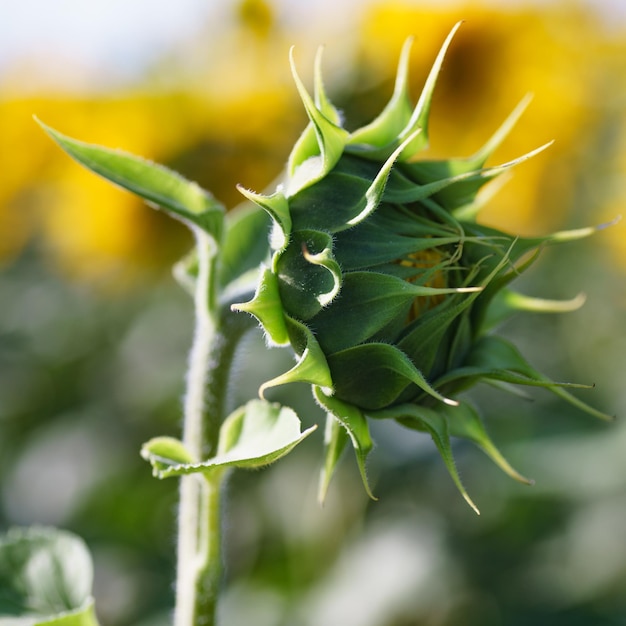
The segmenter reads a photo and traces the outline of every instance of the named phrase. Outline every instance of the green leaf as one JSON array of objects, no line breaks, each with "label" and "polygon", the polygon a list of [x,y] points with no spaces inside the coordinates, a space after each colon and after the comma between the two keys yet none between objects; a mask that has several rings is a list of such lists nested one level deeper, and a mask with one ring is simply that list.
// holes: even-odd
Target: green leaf
[{"label": "green leaf", "polygon": [[0,625],[25,626],[97,626],[91,594],[93,569],[90,555],[83,541],[73,534],[51,528],[34,527],[30,528],[13,528],[0,538]]},{"label": "green leaf", "polygon": [[[230,467],[247,468],[257,468],[271,464],[287,454],[316,429],[315,425],[302,432],[300,420],[292,409],[260,400],[253,400],[233,412],[222,424],[217,456],[201,462],[181,462],[180,448],[174,445],[174,457],[169,459],[159,456],[157,465],[152,460],[155,473],[159,478],[217,471]],[[157,451],[162,453],[163,449],[157,447]]]},{"label": "green leaf", "polygon": [[[288,244],[292,228],[292,222],[289,205],[284,195],[280,189],[270,196],[256,193],[238,185],[239,192],[252,202],[263,209],[272,219],[274,223],[274,229],[272,232],[272,248],[276,250],[281,250]],[[239,253],[246,257],[248,250],[240,244]],[[260,233],[256,232],[257,238]],[[243,244],[248,243],[244,241]]]},{"label": "green leaf", "polygon": [[[316,400],[324,410],[338,422],[348,435],[353,446],[364,487],[370,498],[377,499],[372,493],[366,473],[366,459],[373,447],[373,442],[371,438],[367,421],[362,412],[356,407],[324,393],[322,389],[314,386],[313,391]],[[331,426],[331,442],[325,442],[327,448],[326,461],[323,471],[319,498],[323,501],[330,480],[339,457],[341,443],[342,439],[335,440],[336,435],[335,428]]]},{"label": "green leaf", "polygon": [[113,183],[141,197],[145,200],[158,206],[187,224],[197,226],[212,236],[215,241],[219,242],[221,238],[224,212],[223,207],[211,195],[196,184],[185,179],[178,174],[162,166],[122,151],[115,150],[73,139],[39,122],[44,129],[68,154],[82,165]]},{"label": "green leaf", "polygon": [[265,267],[261,272],[254,298],[250,302],[233,304],[231,308],[235,311],[249,313],[258,319],[272,344],[277,345],[286,345],[290,342],[283,309],[280,299],[277,276]]},{"label": "green leaf", "polygon": [[[89,605],[82,609],[61,614],[57,617],[36,622],[35,626],[98,626],[98,622],[96,617],[93,600]],[[0,618],[0,626],[1,626],[2,622]]]},{"label": "green leaf", "polygon": [[287,372],[266,382],[260,387],[259,392],[262,397],[267,389],[286,384],[298,382],[311,384],[320,386],[326,389],[332,390],[333,382],[326,358],[316,338],[307,326],[291,318],[286,316],[287,327],[291,343],[298,357],[297,363]]},{"label": "green leaf", "polygon": [[[310,124],[301,139],[296,144],[289,158],[288,169],[290,176],[286,196],[290,196],[322,179],[335,165],[341,156],[349,135],[347,131],[337,124],[338,120],[333,109],[331,113],[325,95],[318,98],[319,103],[315,103],[307,91],[298,75],[295,65],[292,48],[290,52],[290,59],[292,75],[307,114],[310,120]],[[310,128],[314,130],[317,149],[313,149]],[[320,86],[319,69],[317,69],[318,78],[315,82]]]}]

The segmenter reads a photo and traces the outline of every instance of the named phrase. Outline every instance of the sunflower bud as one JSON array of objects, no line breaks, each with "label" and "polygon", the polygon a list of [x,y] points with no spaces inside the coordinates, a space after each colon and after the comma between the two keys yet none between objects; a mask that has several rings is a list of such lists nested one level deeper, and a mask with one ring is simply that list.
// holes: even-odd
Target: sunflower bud
[{"label": "sunflower bud", "polygon": [[526,98],[481,149],[470,158],[435,161],[417,159],[428,142],[428,116],[436,79],[458,23],[443,45],[415,108],[411,106],[408,91],[408,62],[411,40],[403,47],[393,97],[376,120],[350,134],[341,126],[341,117],[325,93],[321,73],[321,55],[316,58],[314,98],[300,81],[291,56],[293,77],[310,121],[291,153],[284,182],[271,196],[240,189],[244,196],[267,211],[273,220],[271,263],[263,269],[254,299],[233,307],[256,316],[272,344],[291,345],[298,359],[293,369],[265,383],[260,390],[295,381],[312,384],[315,398],[327,413],[326,457],[321,486],[322,498],[343,446],[351,440],[369,494],[364,461],[372,446],[367,419],[391,418],[411,428],[430,433],[463,496],[473,505],[462,486],[451,457],[450,435],[471,439],[513,478],[529,482],[509,466],[490,440],[473,406],[456,399],[458,393],[479,382],[543,386],[596,415],[606,418],[533,369],[510,343],[491,334],[494,325],[515,309],[534,308],[557,311],[577,308],[582,299],[565,302],[540,301],[515,295],[507,285],[536,260],[540,246],[587,236],[594,228],[523,239],[476,223],[482,186],[546,146],[503,165],[485,168],[485,163],[527,105]]}]

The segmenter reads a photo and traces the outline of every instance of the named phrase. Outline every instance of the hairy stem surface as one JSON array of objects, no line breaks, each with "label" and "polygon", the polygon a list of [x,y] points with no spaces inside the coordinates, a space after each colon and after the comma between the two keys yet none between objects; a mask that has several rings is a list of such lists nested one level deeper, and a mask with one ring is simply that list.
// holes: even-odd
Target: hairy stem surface
[{"label": "hairy stem surface", "polygon": [[[221,568],[220,543],[219,478],[217,474],[209,479],[203,475],[196,474],[181,477],[178,529],[178,556],[176,592],[175,626],[215,626],[215,611]],[[220,416],[211,414],[211,408],[205,404],[205,392],[209,375],[213,348],[218,340],[219,329],[215,290],[215,241],[208,235],[197,228],[195,232],[198,255],[198,272],[195,295],[195,334],[189,360],[184,407],[183,442],[195,461],[202,460],[206,451],[215,454]],[[219,422],[216,426],[208,427],[209,422]]]}]

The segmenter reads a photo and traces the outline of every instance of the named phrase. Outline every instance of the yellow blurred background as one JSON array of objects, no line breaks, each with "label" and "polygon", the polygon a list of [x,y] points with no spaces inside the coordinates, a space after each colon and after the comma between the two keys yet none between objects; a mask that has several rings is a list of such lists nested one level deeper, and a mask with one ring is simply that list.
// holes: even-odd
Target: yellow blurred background
[{"label": "yellow blurred background", "polygon": [[[411,61],[411,89],[416,98],[438,49],[455,22],[464,20],[444,63],[433,102],[428,156],[466,156],[479,148],[527,93],[534,94],[531,104],[489,165],[505,162],[554,139],[550,149],[519,166],[488,203],[479,219],[514,233],[533,234],[608,222],[626,211],[626,13],[622,2],[352,0],[314,3],[264,0],[185,1],[185,29],[164,8],[168,3],[111,2],[99,29],[110,34],[97,61],[76,47],[82,20],[102,36],[88,10],[99,14],[100,0],[60,4],[24,0],[23,39],[32,43],[25,54],[0,59],[0,524],[60,524],[84,535],[95,554],[98,605],[103,626],[155,626],[167,623],[171,594],[175,484],[157,483],[137,453],[142,442],[158,434],[176,435],[185,359],[191,332],[191,307],[168,273],[192,242],[181,226],[78,167],[44,135],[32,115],[69,136],[128,151],[168,165],[207,188],[229,208],[240,202],[236,184],[263,191],[280,173],[290,149],[307,121],[289,73],[288,50],[293,43],[300,76],[310,85],[315,49],[324,43],[326,88],[351,129],[375,117],[391,94],[398,55],[406,36],[415,35]],[[236,474],[230,484],[225,612],[229,626],[619,626],[626,624],[626,427],[596,423],[542,396],[536,403],[506,403],[486,393],[490,430],[521,470],[538,481],[532,490],[508,483],[490,466],[459,448],[458,463],[469,491],[481,504],[480,520],[465,508],[431,447],[394,431],[379,431],[370,471],[381,502],[368,503],[348,461],[324,510],[318,510],[313,493],[320,459],[317,440],[265,472]],[[597,383],[585,400],[619,416],[626,408],[622,373],[626,348],[626,223],[626,219],[585,242],[548,253],[521,283],[526,293],[572,298],[580,289],[589,293],[587,305],[574,315],[519,321],[507,329],[533,363],[557,379]],[[239,385],[254,394],[255,384],[242,379],[274,359],[253,344],[241,359]],[[10,33],[13,8],[0,7],[0,35]],[[148,39],[160,12],[167,38]],[[59,31],[43,43],[37,33]]]},{"label": "yellow blurred background", "polygon": [[[72,136],[126,150],[175,166],[213,191],[229,207],[237,202],[236,183],[261,189],[279,174],[291,144],[305,122],[288,75],[287,50],[293,42],[302,74],[307,75],[315,40],[326,44],[329,90],[345,107],[349,125],[373,116],[388,95],[400,47],[407,36],[416,35],[412,61],[412,77],[415,94],[444,37],[458,17],[466,21],[448,55],[434,99],[431,155],[466,155],[477,149],[528,91],[535,96],[527,112],[496,157],[505,162],[554,138],[555,144],[545,153],[525,164],[484,212],[483,220],[522,234],[546,232],[567,223],[582,186],[594,185],[594,194],[576,216],[580,224],[606,222],[620,213],[626,196],[624,180],[626,73],[625,27],[577,3],[515,4],[503,9],[476,2],[439,6],[413,2],[355,3],[350,14],[342,16],[347,37],[338,36],[336,24],[329,41],[322,22],[289,22],[292,10],[259,0],[232,3],[223,30],[207,23],[176,49],[169,49],[130,84],[97,91],[92,83],[80,90],[85,67],[69,64],[57,84],[74,86],[64,90],[45,80],[38,86],[46,62],[60,70],[54,57],[9,68],[0,79],[0,135],[3,166],[0,190],[0,257],[7,264],[36,236],[54,265],[67,277],[125,284],[142,268],[169,263],[181,247],[182,235],[128,196],[87,175],[61,155],[33,122],[32,115]],[[610,229],[605,239],[616,263],[626,264],[625,224]]]}]

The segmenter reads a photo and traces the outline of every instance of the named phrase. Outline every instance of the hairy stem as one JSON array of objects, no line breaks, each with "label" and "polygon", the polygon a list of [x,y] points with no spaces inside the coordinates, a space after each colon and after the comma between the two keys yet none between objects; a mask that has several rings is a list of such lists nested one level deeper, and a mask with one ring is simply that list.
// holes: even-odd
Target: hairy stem
[{"label": "hairy stem", "polygon": [[[196,474],[181,477],[178,529],[178,556],[174,626],[214,626],[216,600],[221,568],[219,505],[219,476],[209,479],[202,475]],[[219,335],[219,328],[216,302],[215,257],[216,252],[214,239],[197,228],[195,232],[199,265],[195,295],[195,334],[189,360],[184,407],[183,442],[195,460],[202,461],[206,447],[215,453],[219,425],[207,428],[208,422],[219,421],[221,416],[211,414],[210,407],[205,405],[205,394],[212,351]]]},{"label": "hairy stem", "polygon": [[[195,295],[196,328],[190,356],[184,410],[183,443],[197,462],[214,456],[217,452],[220,427],[227,410],[227,395],[230,371],[237,346],[243,335],[256,324],[251,316],[232,314],[228,305],[222,307],[226,314],[221,317],[217,295],[215,241],[203,231],[195,231],[198,253],[198,272]],[[194,474],[181,477],[178,529],[178,556],[174,626],[215,626],[217,603],[222,572],[220,500],[223,472],[215,470],[206,474]]]}]

